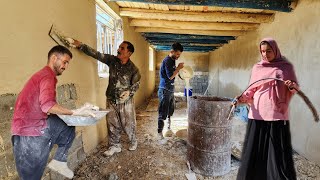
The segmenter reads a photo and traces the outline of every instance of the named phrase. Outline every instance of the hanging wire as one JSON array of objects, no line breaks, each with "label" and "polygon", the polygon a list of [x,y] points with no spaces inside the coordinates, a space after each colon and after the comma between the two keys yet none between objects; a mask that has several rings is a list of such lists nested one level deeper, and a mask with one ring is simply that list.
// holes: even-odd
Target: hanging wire
[{"label": "hanging wire", "polygon": [[[319,120],[319,115],[317,111],[314,106],[310,100],[302,91],[297,89],[293,87],[297,92],[297,93],[304,101],[307,105],[308,107],[311,111],[313,115],[315,122],[318,122]],[[252,83],[243,91],[239,97],[241,97],[246,90],[247,90],[253,85],[261,81],[272,79],[273,80],[279,81],[284,83],[285,81],[281,79],[277,78],[264,78],[259,80],[258,80]],[[231,114],[234,110],[236,105],[234,104],[232,107],[228,116],[228,120],[231,116]],[[234,98],[233,103],[235,103],[239,100]]]}]

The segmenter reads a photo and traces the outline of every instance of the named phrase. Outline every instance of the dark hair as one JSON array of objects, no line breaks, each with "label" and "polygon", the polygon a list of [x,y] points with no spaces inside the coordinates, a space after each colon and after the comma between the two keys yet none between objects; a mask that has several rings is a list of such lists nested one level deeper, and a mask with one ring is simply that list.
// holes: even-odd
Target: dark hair
[{"label": "dark hair", "polygon": [[56,45],[58,46],[54,46],[48,53],[48,61],[52,55],[52,54],[57,53],[62,55],[66,54],[70,56],[70,58],[72,58],[72,54],[69,49],[61,45]]},{"label": "dark hair", "polygon": [[171,49],[175,51],[178,51],[183,52],[183,47],[180,43],[176,42],[172,44]]},{"label": "dark hair", "polygon": [[130,51],[128,52],[134,53],[134,48],[133,44],[128,41],[123,41],[123,43],[127,44],[127,49]]}]

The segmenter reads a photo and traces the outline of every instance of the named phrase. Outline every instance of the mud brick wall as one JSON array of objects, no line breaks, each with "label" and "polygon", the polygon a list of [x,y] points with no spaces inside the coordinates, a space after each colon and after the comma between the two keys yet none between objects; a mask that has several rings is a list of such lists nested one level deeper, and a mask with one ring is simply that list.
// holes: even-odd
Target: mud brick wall
[{"label": "mud brick wall", "polygon": [[[14,161],[13,154],[11,139],[11,124],[14,108],[14,106],[17,96],[16,94],[2,94],[0,97],[0,160],[0,179],[17,179],[17,174]],[[76,101],[78,98],[75,85],[73,84],[65,84],[57,87],[57,99],[58,103],[67,108],[72,109],[76,108]],[[85,155],[83,147],[82,138],[81,133],[77,133],[76,137],[70,150],[69,151],[69,157],[68,161],[69,165],[74,170],[80,162],[85,159]],[[47,180],[54,179],[64,179],[59,174],[51,172],[47,168],[44,174],[43,178]],[[55,146],[51,153],[50,158],[50,161],[55,152],[56,147]]]}]

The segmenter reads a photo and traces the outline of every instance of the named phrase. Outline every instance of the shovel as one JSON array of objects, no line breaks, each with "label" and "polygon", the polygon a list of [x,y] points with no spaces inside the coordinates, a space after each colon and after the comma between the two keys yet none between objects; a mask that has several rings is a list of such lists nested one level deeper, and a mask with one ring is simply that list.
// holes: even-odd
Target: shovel
[{"label": "shovel", "polygon": [[195,173],[191,170],[189,161],[187,161],[188,171],[189,172],[184,175],[186,176],[188,180],[197,180]]}]

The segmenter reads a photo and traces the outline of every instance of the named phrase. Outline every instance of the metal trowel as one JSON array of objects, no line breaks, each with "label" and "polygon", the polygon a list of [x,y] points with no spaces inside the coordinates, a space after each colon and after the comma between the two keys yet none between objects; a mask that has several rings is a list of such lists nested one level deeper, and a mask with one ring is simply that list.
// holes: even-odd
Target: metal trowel
[{"label": "metal trowel", "polygon": [[75,47],[71,44],[75,41],[71,38],[67,37],[61,33],[53,23],[49,31],[48,35],[59,45],[61,45],[66,46],[70,48],[71,47]]}]

